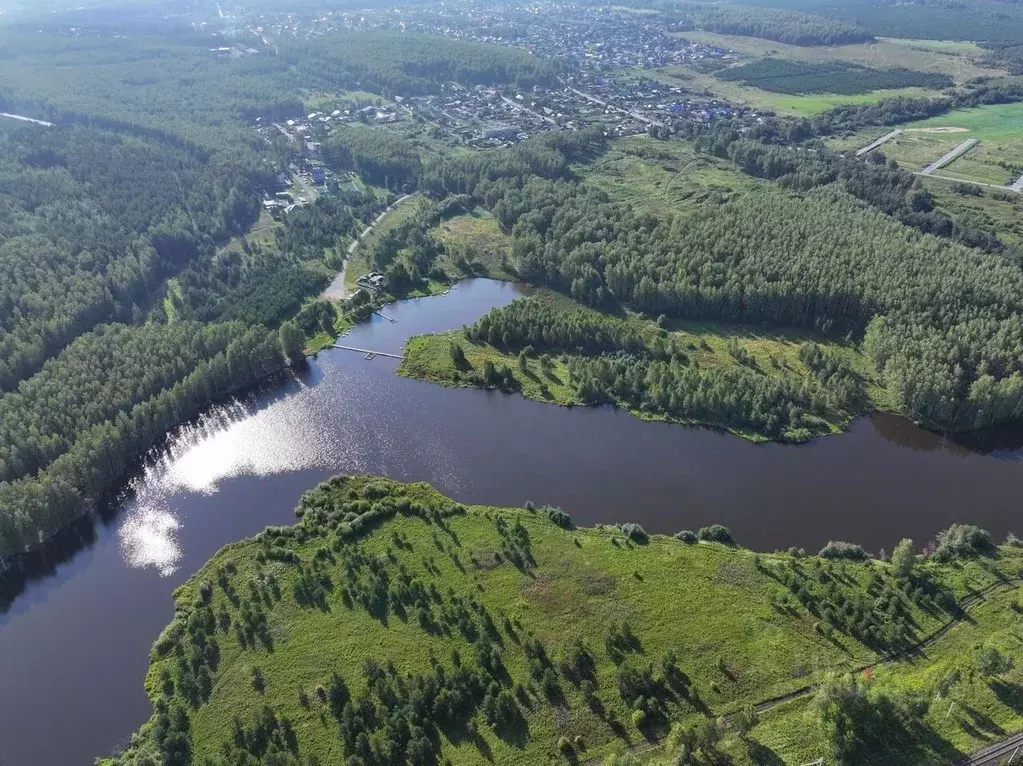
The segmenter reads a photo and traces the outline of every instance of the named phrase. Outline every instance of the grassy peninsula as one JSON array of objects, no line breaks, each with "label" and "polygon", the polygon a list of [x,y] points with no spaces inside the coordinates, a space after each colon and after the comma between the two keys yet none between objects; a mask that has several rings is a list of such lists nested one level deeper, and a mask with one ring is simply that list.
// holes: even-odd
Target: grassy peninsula
[{"label": "grassy peninsula", "polygon": [[492,312],[471,327],[448,334],[419,336],[410,341],[399,374],[446,385],[494,388],[559,405],[615,404],[644,419],[720,427],[753,441],[779,440],[798,442],[820,435],[839,432],[858,414],[871,409],[889,409],[885,390],[877,384],[871,364],[855,343],[842,344],[804,332],[767,330],[748,326],[649,318],[621,311],[596,311],[549,290]]},{"label": "grassy peninsula", "polygon": [[[997,549],[980,529],[955,528],[923,557],[905,540],[888,561],[871,559],[855,545],[831,544],[819,555],[754,553],[736,546],[723,526],[673,536],[650,536],[636,524],[579,530],[560,509],[464,507],[423,484],[408,485],[371,477],[337,477],[306,493],[298,509],[299,522],[226,547],[176,593],[176,617],[154,645],[146,685],[155,715],[108,764],[522,764],[592,762],[629,748],[649,759],[674,763],[782,763],[809,754],[839,753],[850,764],[869,747],[877,763],[941,763],[1005,731],[1023,728],[1016,701],[1023,692],[1015,660],[1023,655],[1018,629],[1016,583],[1023,570],[1023,551],[1010,545]],[[868,681],[863,671],[885,657],[891,660]],[[949,698],[959,707],[946,716]]]}]

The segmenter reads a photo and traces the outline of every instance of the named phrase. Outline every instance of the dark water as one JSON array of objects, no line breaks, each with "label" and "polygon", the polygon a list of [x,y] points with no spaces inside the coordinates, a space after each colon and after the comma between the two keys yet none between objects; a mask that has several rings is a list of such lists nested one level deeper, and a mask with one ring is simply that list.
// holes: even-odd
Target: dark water
[{"label": "dark water", "polygon": [[[716,522],[728,525],[741,543],[764,551],[795,545],[815,550],[829,539],[853,540],[873,549],[890,548],[904,535],[922,542],[953,521],[969,520],[1001,536],[1014,526],[1023,483],[1023,451],[1011,442],[985,452],[957,445],[892,416],[860,420],[847,434],[796,447],[751,444],[714,431],[645,423],[611,409],[562,409],[496,393],[447,389],[394,376],[397,361],[334,350],[320,356],[302,376],[215,412],[175,437],[167,449],[148,463],[117,510],[87,536],[88,544],[45,578],[29,584],[0,620],[0,766],[87,764],[122,741],[151,714],[142,686],[150,646],[172,616],[171,592],[225,543],[256,533],[267,524],[290,523],[300,494],[315,482],[337,472],[381,473],[402,480],[427,480],[457,500],[498,504],[549,503],[565,507],[579,524],[639,521],[650,531],[670,532]],[[462,284],[446,297],[407,302],[384,310],[397,324],[378,318],[356,329],[345,341],[354,346],[398,352],[410,334],[456,328],[523,293],[517,286],[480,280]]]}]

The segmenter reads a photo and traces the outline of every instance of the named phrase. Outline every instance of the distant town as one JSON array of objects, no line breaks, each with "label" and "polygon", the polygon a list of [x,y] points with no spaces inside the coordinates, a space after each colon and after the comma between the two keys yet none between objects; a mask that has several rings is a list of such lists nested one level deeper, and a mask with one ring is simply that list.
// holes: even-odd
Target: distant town
[{"label": "distant town", "polygon": [[608,135],[621,137],[646,133],[668,137],[684,122],[707,122],[722,118],[741,118],[752,123],[763,118],[756,112],[658,76],[661,69],[684,65],[712,65],[735,58],[728,50],[687,40],[661,17],[624,10],[572,5],[539,5],[479,7],[473,3],[461,2],[436,6],[321,13],[312,17],[291,13],[258,13],[223,34],[235,42],[214,50],[218,56],[237,57],[255,52],[249,45],[253,36],[271,51],[276,41],[288,38],[311,38],[342,30],[403,30],[513,47],[561,59],[566,67],[560,83],[551,87],[469,87],[452,82],[444,83],[439,93],[412,97],[374,98],[372,103],[352,102],[281,123],[253,125],[268,137],[273,131],[286,136],[302,149],[305,161],[292,169],[300,187],[267,201],[268,208],[285,211],[315,200],[315,188],[338,188],[359,182],[351,177],[338,178],[319,162],[318,145],[338,126],[353,123],[388,125],[407,121],[434,126],[434,135],[444,144],[482,149],[503,147],[542,133],[602,126]]}]

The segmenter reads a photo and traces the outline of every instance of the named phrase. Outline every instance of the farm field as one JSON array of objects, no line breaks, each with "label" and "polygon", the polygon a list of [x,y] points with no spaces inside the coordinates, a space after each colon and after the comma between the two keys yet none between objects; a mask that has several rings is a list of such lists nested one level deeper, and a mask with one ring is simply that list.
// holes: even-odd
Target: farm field
[{"label": "farm field", "polygon": [[884,98],[896,97],[917,98],[935,95],[935,91],[917,87],[911,87],[876,91],[869,93],[848,95],[822,94],[796,95],[772,92],[731,82],[725,82],[711,75],[680,67],[671,67],[653,71],[647,74],[655,74],[665,83],[697,90],[708,90],[729,101],[759,109],[767,109],[784,116],[813,116],[841,105],[873,103]]},{"label": "farm field", "polygon": [[874,43],[834,46],[796,46],[762,39],[696,31],[679,34],[683,38],[731,50],[748,58],[770,57],[812,62],[842,61],[877,68],[902,67],[921,71],[948,74],[959,84],[977,77],[992,77],[1006,74],[1001,70],[989,68],[978,62],[984,50],[973,43],[882,38]]},{"label": "farm field", "polygon": [[[949,75],[957,85],[978,77],[995,77],[1005,75],[1003,71],[986,67],[978,62],[984,50],[971,43],[882,39],[877,42],[843,46],[796,46],[756,38],[695,31],[680,33],[683,38],[731,50],[736,54],[734,63],[739,65],[763,58],[769,58],[821,64],[839,62],[879,69],[902,68],[923,72]],[[872,103],[886,97],[932,97],[941,91],[918,87],[905,87],[848,95],[826,94],[795,95],[771,92],[733,82],[726,82],[713,75],[688,67],[673,67],[659,70],[660,75],[673,83],[696,89],[708,89],[730,100],[792,116],[812,116],[840,105]]]}]

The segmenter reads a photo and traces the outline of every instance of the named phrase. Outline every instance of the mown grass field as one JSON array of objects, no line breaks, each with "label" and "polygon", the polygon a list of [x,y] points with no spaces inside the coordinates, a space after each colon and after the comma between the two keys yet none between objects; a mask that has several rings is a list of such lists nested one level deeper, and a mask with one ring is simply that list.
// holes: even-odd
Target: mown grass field
[{"label": "mown grass field", "polygon": [[[193,762],[218,758],[233,746],[266,751],[266,740],[246,733],[260,719],[288,720],[285,755],[334,765],[365,745],[363,763],[404,763],[388,743],[401,739],[400,730],[379,728],[392,712],[430,727],[431,764],[535,764],[586,761],[617,749],[657,743],[673,725],[705,725],[744,706],[814,685],[826,672],[855,670],[880,659],[877,647],[841,629],[821,628],[820,611],[843,599],[896,599],[912,624],[912,640],[923,639],[954,619],[952,601],[1021,573],[1020,549],[1004,548],[992,558],[952,565],[918,562],[913,578],[931,593],[904,599],[889,564],[876,561],[855,563],[754,552],[715,542],[687,543],[667,536],[629,536],[617,527],[577,529],[542,510],[459,506],[423,484],[405,485],[371,477],[337,478],[311,492],[300,507],[300,523],[227,546],[175,593],[176,618],[156,643],[145,687],[157,706],[185,713]],[[1015,594],[972,613],[972,619],[915,659],[877,671],[878,683],[927,684],[978,642],[994,642],[1014,655],[1021,651],[1016,627],[1006,627]],[[767,714],[745,742],[726,734],[715,762],[747,764],[753,751],[771,763],[793,763],[817,747],[813,726],[791,705]],[[454,720],[428,712],[438,697],[408,697],[418,678],[452,677],[460,668],[505,691],[515,707],[514,725],[489,723],[484,690],[469,694]],[[364,745],[343,745],[337,722],[352,720],[333,704],[336,672],[348,689],[340,698],[356,711],[365,699],[376,706]],[[985,690],[962,686],[963,706],[975,706],[1008,731],[1023,724],[1010,715],[1006,696],[979,701]],[[161,748],[168,724],[153,719],[119,763],[140,763]],[[954,735],[934,722],[934,735],[947,751],[972,750],[984,737]],[[635,700],[623,680],[646,668],[651,672],[647,694]],[[189,658],[200,656],[207,688],[188,692]],[[800,579],[821,584],[804,604],[789,592]],[[1010,692],[1020,688],[1015,674],[1001,680]],[[368,687],[367,671],[385,679]],[[938,763],[912,758],[901,763]],[[499,669],[490,668],[495,650]]]}]

